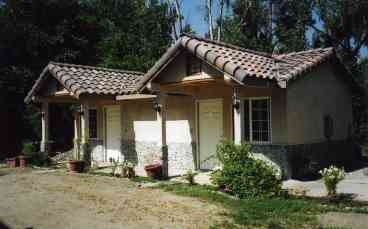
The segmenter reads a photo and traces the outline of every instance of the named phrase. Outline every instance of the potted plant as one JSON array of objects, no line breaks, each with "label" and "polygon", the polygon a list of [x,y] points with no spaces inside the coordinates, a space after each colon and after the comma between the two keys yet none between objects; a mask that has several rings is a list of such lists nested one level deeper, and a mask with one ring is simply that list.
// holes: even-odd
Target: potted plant
[{"label": "potted plant", "polygon": [[337,187],[338,183],[345,179],[345,172],[343,168],[339,168],[333,165],[328,168],[326,168],[320,171],[320,173],[324,182],[327,192],[328,196],[331,197],[335,197],[337,194]]},{"label": "potted plant", "polygon": [[27,166],[27,157],[23,155],[21,155],[17,158],[19,158],[19,164],[21,168],[26,168]]},{"label": "potted plant", "polygon": [[155,179],[161,179],[162,177],[162,165],[158,163],[154,164],[146,165],[144,168],[146,172],[148,177]]},{"label": "potted plant", "polygon": [[125,161],[122,165],[122,176],[124,177],[131,178],[135,177],[135,172],[134,167],[135,167],[134,163],[133,163],[129,161]]},{"label": "potted plant", "polygon": [[14,158],[9,158],[7,159],[7,163],[10,168],[14,168],[18,166],[19,161],[18,161],[17,157],[12,157]]},{"label": "potted plant", "polygon": [[85,161],[81,160],[69,160],[68,165],[69,163],[69,170],[72,172],[78,173],[82,173],[84,171],[85,167]]}]

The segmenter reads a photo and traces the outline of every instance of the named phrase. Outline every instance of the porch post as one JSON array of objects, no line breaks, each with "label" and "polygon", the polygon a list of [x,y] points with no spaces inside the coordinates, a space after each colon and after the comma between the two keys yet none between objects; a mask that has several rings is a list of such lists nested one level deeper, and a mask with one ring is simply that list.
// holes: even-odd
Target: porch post
[{"label": "porch post", "polygon": [[89,140],[89,107],[87,103],[83,103],[81,106],[82,110],[81,121],[81,140],[80,155],[80,159],[85,157],[86,150]]},{"label": "porch post", "polygon": [[162,167],[163,177],[168,177],[168,149],[166,139],[166,105],[165,96],[161,93],[156,100],[155,103],[155,107],[159,129],[160,134],[159,137],[159,147],[161,148],[162,156]]},{"label": "porch post", "polygon": [[241,128],[241,105],[239,95],[239,88],[234,88],[233,101],[233,126],[234,140],[234,144],[236,144],[240,145],[241,143],[241,137],[242,133]]},{"label": "porch post", "polygon": [[74,159],[80,160],[80,115],[80,110],[79,110],[74,113]]},{"label": "porch post", "polygon": [[42,111],[41,115],[42,119],[41,121],[42,127],[42,137],[41,141],[40,150],[41,152],[46,153],[50,150],[49,147],[49,103],[47,102],[43,102],[42,105]]}]

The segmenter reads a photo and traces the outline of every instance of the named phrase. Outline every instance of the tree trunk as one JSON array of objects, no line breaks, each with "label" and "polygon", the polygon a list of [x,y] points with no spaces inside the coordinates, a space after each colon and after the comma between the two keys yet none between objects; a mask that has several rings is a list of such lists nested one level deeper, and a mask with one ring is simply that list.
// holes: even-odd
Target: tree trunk
[{"label": "tree trunk", "polygon": [[223,27],[222,21],[223,23],[223,18],[224,4],[224,0],[220,0],[220,14],[219,18],[218,31],[217,40],[220,41],[221,41],[222,25]]},{"label": "tree trunk", "polygon": [[183,33],[183,26],[182,21],[181,6],[179,0],[175,0],[175,5],[177,13],[178,20],[179,26],[179,32],[180,34]]},{"label": "tree trunk", "polygon": [[212,0],[207,0],[208,17],[209,35],[211,40],[213,40],[214,39],[213,34],[213,28],[212,13]]}]

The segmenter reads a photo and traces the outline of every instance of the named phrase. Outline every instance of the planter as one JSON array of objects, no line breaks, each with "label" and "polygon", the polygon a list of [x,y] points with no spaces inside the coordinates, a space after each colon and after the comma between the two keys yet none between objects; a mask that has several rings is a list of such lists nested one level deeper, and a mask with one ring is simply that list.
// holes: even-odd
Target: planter
[{"label": "planter", "polygon": [[122,176],[126,178],[134,178],[135,176],[135,172],[134,168],[133,168],[125,167],[127,168],[123,168],[122,171]]},{"label": "planter", "polygon": [[148,177],[155,179],[161,179],[162,177],[162,165],[160,164],[151,164],[153,165],[148,165],[144,167],[144,168],[146,172]]},{"label": "planter", "polygon": [[19,164],[21,168],[26,168],[27,166],[27,158],[24,156],[20,156],[18,157],[19,159]]},{"label": "planter", "polygon": [[13,158],[9,158],[7,159],[7,163],[8,167],[13,168],[17,167],[19,162],[18,163],[18,159],[15,157]]},{"label": "planter", "polygon": [[72,160],[70,161],[69,162],[69,168],[70,172],[81,173],[84,171],[85,167],[85,161],[79,160]]}]

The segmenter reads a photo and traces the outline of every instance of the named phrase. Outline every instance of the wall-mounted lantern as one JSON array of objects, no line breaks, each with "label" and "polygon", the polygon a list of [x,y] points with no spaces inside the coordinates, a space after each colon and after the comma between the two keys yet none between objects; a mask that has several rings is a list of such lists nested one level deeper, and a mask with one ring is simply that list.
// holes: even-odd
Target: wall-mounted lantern
[{"label": "wall-mounted lantern", "polygon": [[157,112],[161,112],[162,104],[160,104],[158,100],[155,100],[155,101],[153,105],[153,109]]},{"label": "wall-mounted lantern", "polygon": [[233,97],[233,105],[232,103],[233,108],[236,108],[234,109],[239,110],[240,106],[240,99],[238,97],[234,96]]}]

